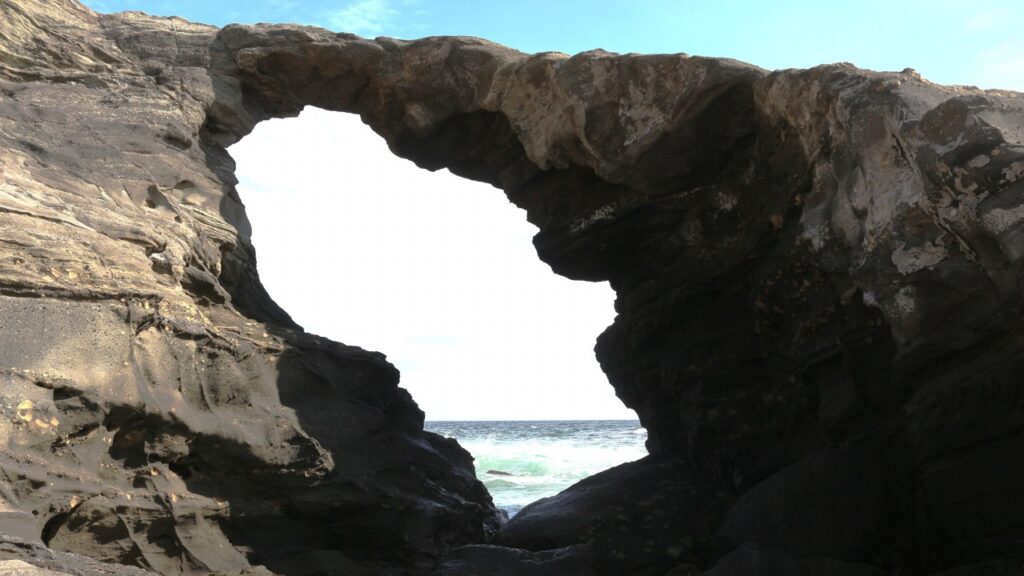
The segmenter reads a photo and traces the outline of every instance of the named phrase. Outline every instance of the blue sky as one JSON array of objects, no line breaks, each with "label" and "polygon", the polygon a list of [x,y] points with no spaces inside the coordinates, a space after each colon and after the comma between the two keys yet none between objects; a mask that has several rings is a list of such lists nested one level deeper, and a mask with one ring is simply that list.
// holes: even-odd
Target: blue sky
[{"label": "blue sky", "polygon": [[617,52],[676,53],[737,58],[770,69],[812,66],[821,63],[848,61],[866,69],[895,70],[912,67],[934,82],[1024,90],[1024,38],[1018,27],[1024,19],[1024,0],[832,0],[828,1],[766,0],[518,0],[514,1],[420,0],[249,0],[89,0],[84,3],[99,11],[141,10],[158,15],[175,15],[220,26],[233,22],[298,22],[371,37],[381,35],[409,38],[437,35],[467,35],[483,37],[527,52],[556,51],[573,53],[598,47]]}]

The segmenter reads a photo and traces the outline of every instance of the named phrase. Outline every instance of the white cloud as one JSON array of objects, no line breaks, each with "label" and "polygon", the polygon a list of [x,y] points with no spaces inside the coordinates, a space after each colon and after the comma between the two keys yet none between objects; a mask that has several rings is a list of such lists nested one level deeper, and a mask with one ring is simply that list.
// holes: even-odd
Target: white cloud
[{"label": "white cloud", "polygon": [[399,15],[399,11],[392,7],[388,0],[357,0],[331,14],[328,18],[329,26],[337,31],[354,33],[366,36],[373,35],[379,35],[393,28]]},{"label": "white cloud", "polygon": [[445,171],[430,173],[392,155],[383,140],[352,115],[307,108],[298,118],[260,123],[252,134],[230,149],[238,164],[239,189],[253,225],[261,277],[273,297],[307,330],[350,344],[384,352],[402,372],[402,382],[431,419],[535,419],[636,418],[617,398],[593,355],[594,339],[614,319],[613,292],[606,283],[575,282],[556,275],[538,259],[530,241],[537,229],[496,188],[456,177]]}]

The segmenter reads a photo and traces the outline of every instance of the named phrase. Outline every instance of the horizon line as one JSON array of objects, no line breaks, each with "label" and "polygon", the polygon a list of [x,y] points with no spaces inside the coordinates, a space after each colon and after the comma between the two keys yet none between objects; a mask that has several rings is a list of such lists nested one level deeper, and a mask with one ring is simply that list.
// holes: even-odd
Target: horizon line
[{"label": "horizon line", "polygon": [[625,419],[615,418],[571,418],[567,419],[425,419],[424,423],[431,422],[525,422],[592,422],[605,421],[628,422],[639,422],[638,418]]}]

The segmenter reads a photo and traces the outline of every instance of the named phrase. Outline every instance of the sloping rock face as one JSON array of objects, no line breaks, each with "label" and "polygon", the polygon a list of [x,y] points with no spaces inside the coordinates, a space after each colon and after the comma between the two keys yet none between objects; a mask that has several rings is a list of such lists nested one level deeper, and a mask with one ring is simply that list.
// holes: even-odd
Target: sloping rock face
[{"label": "sloping rock face", "polygon": [[99,16],[68,0],[1,4],[0,85],[0,288],[3,395],[3,523],[54,548],[174,574],[268,569],[289,574],[428,571],[450,547],[489,540],[499,522],[465,451],[422,430],[422,416],[382,356],[304,334],[262,291],[226,148],[263,119],[295,115],[306,105],[358,113],[399,156],[498,186],[540,228],[534,246],[557,273],[576,279],[611,281],[619,315],[597,342],[597,356],[620,398],[637,411],[649,432],[650,457],[597,476],[524,510],[496,535],[499,546],[462,548],[439,568],[443,574],[571,571],[581,574],[939,574],[1018,566],[1024,540],[1024,435],[1020,279],[1024,249],[1024,95],[931,84],[912,71],[876,74],[843,64],[771,73],[734,61],[673,55],[523,54],[476,38],[368,39],[295,26],[229,26],[223,30],[137,14]]}]

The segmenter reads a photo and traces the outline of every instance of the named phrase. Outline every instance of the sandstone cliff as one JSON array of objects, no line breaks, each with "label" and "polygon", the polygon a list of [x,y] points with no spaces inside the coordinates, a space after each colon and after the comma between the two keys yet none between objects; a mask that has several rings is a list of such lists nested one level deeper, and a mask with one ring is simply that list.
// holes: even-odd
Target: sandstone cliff
[{"label": "sandstone cliff", "polygon": [[[71,1],[16,0],[0,4],[0,439],[0,530],[59,551],[141,566],[163,574],[235,573],[267,569],[281,573],[607,574],[632,575],[1019,574],[1024,532],[1024,433],[1020,279],[1024,249],[1024,95],[931,84],[912,71],[879,74],[841,64],[772,73],[738,62],[681,55],[525,54],[473,38],[376,39],[285,25],[210,27],[138,14],[98,15]],[[595,350],[619,397],[637,411],[650,434],[648,458],[613,469],[526,509],[504,528],[474,474],[470,457],[455,444],[422,431],[422,415],[383,356],[304,334],[263,291],[226,148],[266,118],[295,115],[306,105],[358,113],[402,157],[497,186],[541,229],[534,241],[539,256],[563,276],[612,282],[618,316]]]}]

